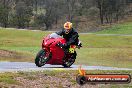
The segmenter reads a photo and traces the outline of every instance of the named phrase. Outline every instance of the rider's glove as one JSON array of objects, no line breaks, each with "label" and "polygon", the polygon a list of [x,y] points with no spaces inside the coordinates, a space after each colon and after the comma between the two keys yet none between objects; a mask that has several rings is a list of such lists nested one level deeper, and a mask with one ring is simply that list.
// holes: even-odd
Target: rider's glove
[{"label": "rider's glove", "polygon": [[82,43],[81,43],[77,46],[82,47]]},{"label": "rider's glove", "polygon": [[82,43],[80,42],[79,42],[77,47],[79,50],[81,46],[82,48]]}]

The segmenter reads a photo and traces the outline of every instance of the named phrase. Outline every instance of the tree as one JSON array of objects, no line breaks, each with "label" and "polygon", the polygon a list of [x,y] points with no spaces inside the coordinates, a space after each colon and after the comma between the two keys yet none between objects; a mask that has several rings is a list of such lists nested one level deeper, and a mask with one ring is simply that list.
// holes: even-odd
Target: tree
[{"label": "tree", "polygon": [[103,9],[104,4],[104,0],[96,0],[97,4],[97,8],[99,8],[100,17],[101,23],[102,25],[104,21],[104,7]]},{"label": "tree", "polygon": [[127,12],[125,12],[126,6],[126,1],[124,0],[96,0],[97,6],[99,10],[100,14],[101,25],[102,24],[103,24],[105,20],[107,23],[111,23],[115,20],[116,21],[118,21],[120,16],[120,18],[123,18]]},{"label": "tree", "polygon": [[32,15],[32,7],[26,5],[23,1],[20,1],[16,3],[16,12],[17,24],[18,28],[24,28],[29,26],[30,19]]},{"label": "tree", "polygon": [[63,6],[64,2],[63,4],[64,1],[60,0],[49,0],[51,1],[47,0],[44,0],[42,9],[46,10],[44,11],[40,14],[37,14],[36,17],[35,21],[37,25],[42,26],[46,26],[46,30],[50,29],[54,23],[57,24],[58,19],[62,18],[61,17],[64,13],[63,14],[64,8],[63,10],[64,7]]},{"label": "tree", "polygon": [[6,28],[8,24],[8,20],[9,14],[10,9],[8,4],[10,4],[6,1],[8,0],[4,0],[0,2],[0,17],[1,21],[0,19],[1,26],[2,26]]}]

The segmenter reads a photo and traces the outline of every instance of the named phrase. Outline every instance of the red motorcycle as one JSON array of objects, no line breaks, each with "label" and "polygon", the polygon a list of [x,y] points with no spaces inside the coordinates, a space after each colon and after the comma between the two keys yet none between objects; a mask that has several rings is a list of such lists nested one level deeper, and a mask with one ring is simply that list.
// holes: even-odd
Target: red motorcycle
[{"label": "red motorcycle", "polygon": [[79,40],[78,45],[70,45],[70,48],[68,49],[63,49],[63,48],[58,46],[57,44],[60,43],[65,44],[66,42],[66,40],[59,35],[55,33],[51,33],[53,34],[50,34],[47,36],[43,38],[42,47],[42,48],[38,53],[35,59],[35,62],[36,66],[40,67],[46,65],[44,64],[59,65],[63,65],[65,67],[69,67],[75,62],[76,56],[77,55],[75,49],[75,48],[79,48],[81,47],[81,43]]}]

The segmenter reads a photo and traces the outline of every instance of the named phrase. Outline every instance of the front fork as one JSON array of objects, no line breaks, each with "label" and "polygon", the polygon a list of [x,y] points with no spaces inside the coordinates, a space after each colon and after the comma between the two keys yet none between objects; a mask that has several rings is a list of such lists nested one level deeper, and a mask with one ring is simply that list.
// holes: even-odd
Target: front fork
[{"label": "front fork", "polygon": [[45,56],[44,60],[45,60],[49,61],[51,59],[52,55],[52,53],[51,53],[49,48],[43,48],[45,51]]}]

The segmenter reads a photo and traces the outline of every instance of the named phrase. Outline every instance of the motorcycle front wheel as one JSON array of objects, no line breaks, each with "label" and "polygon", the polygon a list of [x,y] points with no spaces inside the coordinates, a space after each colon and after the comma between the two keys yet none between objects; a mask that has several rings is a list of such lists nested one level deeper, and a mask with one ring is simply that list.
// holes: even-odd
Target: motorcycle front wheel
[{"label": "motorcycle front wheel", "polygon": [[46,52],[43,48],[42,50],[40,50],[36,56],[35,61],[36,66],[40,67],[45,65],[49,58],[47,57],[46,56]]}]

